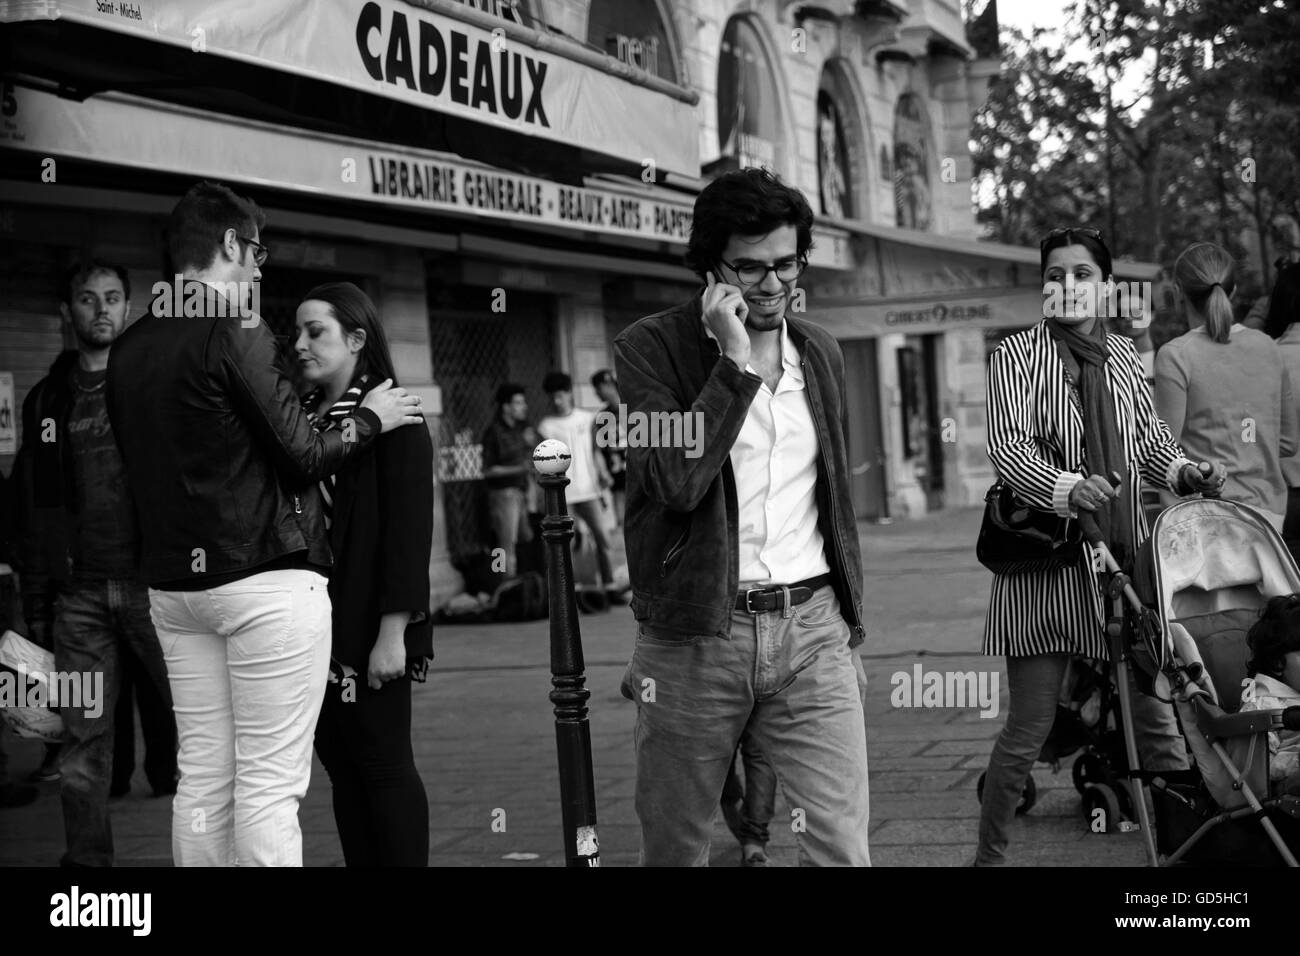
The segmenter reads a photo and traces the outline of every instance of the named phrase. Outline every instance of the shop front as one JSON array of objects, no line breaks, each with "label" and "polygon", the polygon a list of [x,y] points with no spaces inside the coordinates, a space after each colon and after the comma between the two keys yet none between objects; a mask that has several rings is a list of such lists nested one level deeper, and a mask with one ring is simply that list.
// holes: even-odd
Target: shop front
[{"label": "shop front", "polygon": [[[100,45],[137,54],[131,64],[110,66],[102,55],[12,58],[5,74],[0,139],[0,250],[7,298],[0,306],[0,372],[12,372],[15,408],[68,341],[57,314],[57,281],[66,266],[94,256],[125,264],[132,278],[132,313],[148,308],[150,289],[164,274],[165,218],[179,196],[200,178],[222,181],[256,200],[268,214],[262,237],[272,250],[261,287],[261,314],[287,345],[301,297],[321,281],[355,281],[379,306],[401,383],[421,393],[436,451],[435,545],[429,566],[437,603],[460,589],[455,564],[487,543],[476,512],[480,479],[479,437],[493,412],[491,395],[504,380],[524,383],[536,414],[542,411],[541,379],[550,368],[566,368],[580,384],[579,403],[594,404],[585,379],[608,362],[607,296],[614,295],[625,314],[657,312],[666,294],[688,295],[694,280],[679,262],[689,231],[692,196],[656,183],[670,172],[698,173],[689,121],[692,94],[621,59],[564,49],[564,41],[530,31],[527,6],[503,5],[500,18],[454,2],[390,3],[302,4],[296,18],[274,18],[260,5],[239,4],[223,30],[213,3],[137,4],[141,19],[102,16],[91,1],[27,6],[28,20],[2,28],[5,49]],[[337,102],[328,108],[315,100],[288,114],[285,88],[324,83]],[[400,119],[416,116],[437,126],[443,150],[417,144]],[[209,88],[174,81],[219,62],[229,71]],[[257,104],[235,94],[250,72],[272,80]],[[188,49],[192,31],[205,26],[203,57]],[[387,116],[382,136],[370,135],[377,114]],[[57,95],[75,88],[95,94],[84,99]],[[13,467],[0,446],[0,470]]]}]

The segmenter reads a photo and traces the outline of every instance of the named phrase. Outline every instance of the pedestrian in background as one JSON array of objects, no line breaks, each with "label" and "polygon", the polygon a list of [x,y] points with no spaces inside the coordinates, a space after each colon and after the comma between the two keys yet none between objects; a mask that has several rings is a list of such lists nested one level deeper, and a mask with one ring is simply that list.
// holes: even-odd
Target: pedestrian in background
[{"label": "pedestrian in background", "polygon": [[591,385],[605,406],[597,414],[597,437],[612,432],[617,437],[615,442],[601,442],[600,449],[612,483],[610,487],[616,528],[621,531],[623,525],[626,500],[626,457],[627,439],[625,419],[620,419],[619,412],[621,401],[615,377],[611,369],[602,369],[591,376]]},{"label": "pedestrian in background", "polygon": [[[1140,478],[1183,494],[1222,487],[1223,468],[1206,477],[1181,451],[1166,426],[1157,417],[1135,348],[1127,337],[1107,333],[1095,303],[1108,301],[1101,289],[1112,274],[1111,254],[1097,229],[1066,227],[1050,231],[1039,246],[1045,301],[1062,301],[1055,293],[1072,287],[1077,298],[1065,301],[1061,313],[1004,340],[991,355],[987,380],[988,456],[1000,476],[1028,506],[1069,518],[1089,511],[1121,568],[1128,568],[1149,532],[1140,497]],[[1050,732],[1071,656],[1108,660],[1097,574],[1083,541],[1074,565],[1049,571],[994,575],[984,634],[984,654],[1005,657],[1010,696],[1007,719],[990,755],[982,798],[975,866],[1004,864],[1010,826],[1028,774]],[[1140,693],[1133,699],[1143,769],[1174,772],[1188,769],[1187,752],[1170,707]],[[1112,472],[1120,477],[1119,487],[1112,485]]]},{"label": "pedestrian in background", "polygon": [[[433,446],[426,426],[392,430],[320,482],[324,518],[335,560],[328,587],[332,609],[331,680],[328,684],[315,735],[315,748],[330,778],[334,814],[347,866],[428,866],[428,802],[411,746],[412,681],[423,682],[433,653],[429,612],[430,587],[428,571],[433,529]],[[383,380],[397,381],[384,331],[373,302],[353,283],[341,282],[318,286],[307,293],[297,311],[295,348],[305,380],[314,388],[302,401],[315,428],[322,434],[341,427],[373,386]]]},{"label": "pedestrian in background", "polygon": [[19,502],[19,533],[24,614],[36,643],[53,647],[57,670],[102,682],[102,697],[95,708],[60,706],[65,735],[57,765],[67,846],[61,862],[67,866],[112,866],[114,849],[108,802],[113,767],[114,721],[126,657],[135,657],[161,704],[149,728],[162,767],[157,787],[169,793],[175,774],[176,731],[166,667],[137,560],[138,533],[115,421],[110,423],[106,385],[108,363],[126,329],[130,305],[130,276],[122,265],[96,260],[71,267],[59,288],[60,313],[74,334],[77,349],[64,351],[24,399],[23,440],[15,465]]},{"label": "pedestrian in background", "polygon": [[[25,634],[28,630],[22,621],[15,575],[11,564],[14,538],[14,517],[13,482],[0,471],[0,636],[10,629]],[[29,784],[10,781],[8,777],[8,757],[5,747],[5,738],[9,735],[8,723],[0,718],[0,809],[27,805],[37,798],[38,790]]]},{"label": "pedestrian in background", "polygon": [[765,851],[771,836],[769,826],[775,812],[777,778],[771,763],[759,746],[751,726],[747,726],[736,749],[735,757],[729,766],[722,793],[721,806],[724,819],[731,833],[741,845],[742,867],[766,867],[771,863]]},{"label": "pedestrian in background", "polygon": [[1287,508],[1287,485],[1281,461],[1294,455],[1300,443],[1300,415],[1281,351],[1268,335],[1234,322],[1231,296],[1235,287],[1235,265],[1231,256],[1216,244],[1202,242],[1191,245],[1178,257],[1174,269],[1175,286],[1189,321],[1190,331],[1164,344],[1156,359],[1155,409],[1189,456],[1196,460],[1232,462],[1232,469],[1222,492],[1223,497],[1257,508],[1281,531]]},{"label": "pedestrian in background", "polygon": [[495,546],[504,552],[506,578],[513,578],[517,572],[517,545],[530,543],[533,537],[529,517],[529,493],[532,471],[532,453],[539,441],[537,431],[528,422],[528,407],[524,386],[514,383],[505,383],[498,387],[495,397],[495,414],[482,435],[482,473],[486,488],[489,518]]},{"label": "pedestrian in background", "polygon": [[599,576],[607,598],[616,600],[620,593],[615,583],[611,544],[601,502],[602,493],[611,487],[612,481],[596,442],[595,413],[574,406],[571,377],[564,372],[552,371],[545,376],[542,387],[550,402],[550,412],[539,421],[537,429],[542,438],[561,441],[569,448],[572,459],[566,475],[570,482],[566,490],[566,502],[573,514],[580,519],[594,542]]},{"label": "pedestrian in background", "polygon": [[[1269,309],[1264,331],[1276,341],[1291,383],[1294,399],[1300,399],[1300,262],[1289,262],[1279,259],[1277,279],[1269,299]],[[1287,486],[1287,503],[1283,529],[1283,537],[1293,557],[1300,563],[1300,454],[1281,459],[1283,477]]]},{"label": "pedestrian in background", "polygon": [[[260,238],[265,216],[256,204],[219,184],[202,182],[177,202],[166,227],[170,259],[185,285],[186,315],[167,315],[159,299],[115,344],[107,384],[108,407],[140,521],[141,568],[167,665],[179,730],[181,778],[173,807],[173,854],[177,866],[302,865],[302,843],[297,809],[310,781],[313,736],[328,674],[331,614],[326,576],[332,563],[317,483],[393,428],[423,423],[418,398],[381,381],[336,429],[318,435],[294,392],[276,338],[251,306],[269,250]],[[189,302],[201,297],[201,315],[190,315]]]}]

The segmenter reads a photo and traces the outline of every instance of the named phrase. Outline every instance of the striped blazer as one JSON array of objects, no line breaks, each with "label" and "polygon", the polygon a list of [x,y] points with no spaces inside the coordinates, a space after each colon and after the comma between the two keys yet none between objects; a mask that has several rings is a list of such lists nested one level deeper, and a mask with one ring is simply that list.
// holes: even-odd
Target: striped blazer
[{"label": "striped blazer", "polygon": [[[1045,321],[1003,341],[990,358],[987,380],[988,454],[998,474],[1031,506],[1072,516],[1067,497],[1075,484],[1085,476],[1083,415]],[[984,654],[1020,657],[1048,653],[1066,653],[1106,660],[1102,599],[1091,560],[1085,558],[1073,567],[1050,572],[994,576],[984,635]],[[1134,344],[1122,335],[1108,334],[1109,358],[1104,367],[1129,466],[1155,485],[1174,489],[1180,468],[1188,462],[1165,424],[1158,419]],[[1137,480],[1121,490],[1128,495],[1134,522],[1134,539],[1139,545],[1149,535]]]}]

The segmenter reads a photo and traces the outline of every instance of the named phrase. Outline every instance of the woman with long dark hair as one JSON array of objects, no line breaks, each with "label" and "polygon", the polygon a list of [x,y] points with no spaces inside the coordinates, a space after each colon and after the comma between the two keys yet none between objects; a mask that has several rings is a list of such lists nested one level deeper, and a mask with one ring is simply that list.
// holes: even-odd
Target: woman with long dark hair
[{"label": "woman with long dark hair", "polygon": [[[1098,231],[1072,227],[1050,231],[1040,245],[1046,319],[1004,341],[991,355],[987,380],[988,454],[999,476],[1029,506],[1070,518],[1089,511],[1120,567],[1128,567],[1148,532],[1141,501],[1141,478],[1183,494],[1220,487],[1222,468],[1205,474],[1183,454],[1154,409],[1135,347],[1128,338],[1105,331],[1108,282],[1112,277],[1111,256]],[[1010,697],[1007,719],[990,756],[984,789],[975,866],[1003,864],[1010,826],[1028,774],[1051,730],[1070,657],[1108,659],[1099,578],[1083,542],[1076,563],[1060,569],[994,576],[984,638],[984,654],[1005,656]],[[1170,708],[1137,693],[1135,707],[1145,770],[1177,771],[1187,769],[1186,754]]]},{"label": "woman with long dark hair", "polygon": [[[384,434],[371,448],[321,484],[325,518],[335,562],[328,587],[333,609],[331,673],[314,743],[332,784],[334,813],[347,866],[427,866],[429,805],[411,747],[412,680],[424,681],[431,655],[428,564],[432,541],[432,444],[427,428],[413,427]],[[339,426],[375,384],[396,377],[382,326],[373,302],[354,284],[339,281],[312,288],[297,309],[295,346],[302,377],[314,387],[303,403],[315,427],[323,431]]]},{"label": "woman with long dark hair", "polygon": [[1214,243],[1202,242],[1189,246],[1175,262],[1174,278],[1191,330],[1163,345],[1156,358],[1155,398],[1157,410],[1176,440],[1197,460],[1232,460],[1234,469],[1222,492],[1224,498],[1256,507],[1281,531],[1287,506],[1287,491],[1282,462],[1297,448],[1298,420],[1292,388],[1278,346],[1265,334],[1235,322],[1231,298],[1236,286],[1235,263],[1230,254]]}]

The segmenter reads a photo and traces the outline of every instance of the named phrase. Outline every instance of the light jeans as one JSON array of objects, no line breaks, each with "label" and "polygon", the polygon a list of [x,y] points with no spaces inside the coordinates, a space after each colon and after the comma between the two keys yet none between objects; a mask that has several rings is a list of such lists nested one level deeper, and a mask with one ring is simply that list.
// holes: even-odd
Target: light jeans
[{"label": "light jeans", "polygon": [[870,865],[868,846],[869,810],[867,751],[861,688],[865,682],[859,658],[849,647],[850,631],[831,587],[821,587],[809,601],[790,609],[755,614],[733,612],[731,638],[679,635],[643,625],[638,628],[636,647],[621,684],[624,696],[638,703],[635,739],[637,768],[636,808],[642,831],[641,863],[653,866],[707,866],[713,823],[738,741],[747,727],[775,772],[792,812],[789,824],[799,843],[801,865]]},{"label": "light jeans", "polygon": [[528,509],[525,490],[515,487],[488,489],[488,508],[495,546],[502,548],[505,553],[506,569],[505,578],[515,577],[517,569],[517,543],[527,543],[532,541],[532,531],[528,519]]},{"label": "light jeans", "polygon": [[[975,865],[1002,865],[1009,842],[1009,832],[1028,775],[1053,727],[1062,686],[1071,656],[1059,653],[1006,658],[1010,703],[1005,724],[995,743],[986,772],[981,809]],[[1133,724],[1143,771],[1179,772],[1189,768],[1187,751],[1171,706],[1132,688]]]},{"label": "light jeans", "polygon": [[309,785],[314,731],[323,700],[331,646],[331,606],[325,576],[302,568],[266,572],[206,590],[183,592],[150,590],[152,617],[165,656],[178,725],[180,779],[173,807],[173,856],[177,866],[302,866],[302,839],[297,808]]}]

